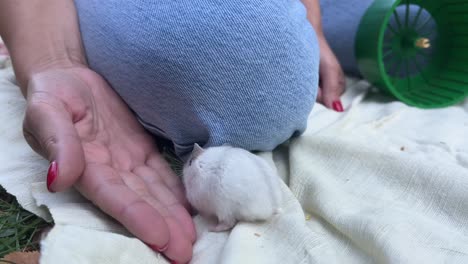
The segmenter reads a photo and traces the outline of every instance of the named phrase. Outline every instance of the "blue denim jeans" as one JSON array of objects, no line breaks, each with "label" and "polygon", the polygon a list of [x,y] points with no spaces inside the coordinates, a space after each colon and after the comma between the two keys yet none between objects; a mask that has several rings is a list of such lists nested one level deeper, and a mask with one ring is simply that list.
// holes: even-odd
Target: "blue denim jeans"
[{"label": "blue denim jeans", "polygon": [[319,49],[315,32],[306,18],[306,11],[300,0],[231,0],[192,0],[188,1],[176,0],[157,1],[143,0],[76,0],[83,42],[90,67],[103,76],[134,112],[145,128],[156,135],[173,141],[177,155],[183,157],[190,152],[195,142],[207,146],[221,145],[225,143],[250,150],[268,151],[305,130],[308,116],[314,104],[318,87]]}]

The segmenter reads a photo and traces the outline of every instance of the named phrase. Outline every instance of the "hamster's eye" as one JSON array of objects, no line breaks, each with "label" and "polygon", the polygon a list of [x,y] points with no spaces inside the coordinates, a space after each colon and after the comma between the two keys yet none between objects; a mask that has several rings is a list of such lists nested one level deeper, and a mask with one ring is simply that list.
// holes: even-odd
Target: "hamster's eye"
[{"label": "hamster's eye", "polygon": [[193,159],[192,157],[189,161],[189,166],[193,165],[192,164]]}]

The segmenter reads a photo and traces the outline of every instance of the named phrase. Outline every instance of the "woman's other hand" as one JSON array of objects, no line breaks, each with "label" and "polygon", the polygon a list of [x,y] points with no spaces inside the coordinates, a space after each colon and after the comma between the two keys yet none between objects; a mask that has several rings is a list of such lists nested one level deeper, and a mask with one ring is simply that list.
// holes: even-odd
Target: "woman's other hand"
[{"label": "woman's other hand", "polygon": [[327,108],[333,108],[335,111],[342,112],[343,108],[340,98],[345,89],[345,78],[341,67],[336,57],[330,47],[323,33],[319,0],[302,0],[303,3],[307,10],[307,17],[314,28],[318,38],[320,49],[319,81],[319,88],[317,97],[317,101],[324,104]]},{"label": "woman's other hand", "polygon": [[86,197],[101,209],[121,223],[133,234],[154,249],[163,253],[169,258],[180,263],[188,262],[192,255],[192,244],[195,240],[195,232],[182,184],[158,151],[151,137],[142,127],[123,102],[104,80],[97,74],[84,66],[49,70],[33,74],[26,89],[27,107],[24,123],[24,131],[25,137],[34,150],[41,154],[51,162],[47,178],[47,184],[50,191],[58,192],[74,186]]},{"label": "woman's other hand", "polygon": [[343,112],[343,107],[341,102],[340,97],[343,93],[345,89],[345,79],[344,74],[340,65],[336,57],[331,49],[328,44],[323,34],[319,33],[320,55],[319,78],[319,89],[317,97],[317,101],[324,104],[326,106],[335,110],[339,112]]},{"label": "woman's other hand", "polygon": [[6,0],[0,2],[0,33],[10,53],[17,80],[23,94],[28,101],[24,123],[24,135],[31,147],[51,162],[46,182],[50,191],[58,192],[74,186],[93,203],[121,223],[133,234],[154,249],[162,252],[169,258],[180,263],[188,262],[192,255],[192,244],[196,238],[192,220],[187,210],[188,206],[180,180],[174,174],[155,146],[150,135],[144,130],[121,99],[98,74],[88,69],[79,29],[77,13],[73,0],[34,0],[22,1]]}]

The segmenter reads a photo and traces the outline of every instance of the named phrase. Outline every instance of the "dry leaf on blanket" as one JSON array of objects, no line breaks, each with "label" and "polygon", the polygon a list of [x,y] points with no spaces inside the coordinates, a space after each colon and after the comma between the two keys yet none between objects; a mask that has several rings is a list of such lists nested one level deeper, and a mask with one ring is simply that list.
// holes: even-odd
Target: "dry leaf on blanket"
[{"label": "dry leaf on blanket", "polygon": [[31,252],[14,252],[7,255],[2,259],[1,258],[0,262],[1,264],[2,260],[11,262],[17,264],[38,264],[40,255],[39,251],[33,251]]}]

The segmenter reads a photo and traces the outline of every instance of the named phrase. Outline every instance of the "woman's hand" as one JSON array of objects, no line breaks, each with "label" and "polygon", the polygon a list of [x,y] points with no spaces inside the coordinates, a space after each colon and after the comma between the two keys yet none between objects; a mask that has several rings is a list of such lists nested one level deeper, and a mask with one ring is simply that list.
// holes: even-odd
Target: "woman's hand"
[{"label": "woman's hand", "polygon": [[195,230],[190,216],[187,210],[188,206],[181,183],[157,150],[152,139],[141,126],[124,103],[100,76],[87,68],[84,50],[78,25],[78,18],[73,0],[31,0],[25,1],[5,0],[0,2],[0,34],[8,47],[18,83],[27,100],[27,106],[23,132],[29,144],[51,162],[47,178],[48,189],[52,191],[61,191],[73,185],[86,197],[105,212],[124,225],[130,232],[156,250],[161,251],[169,258],[180,263],[188,262],[192,255],[192,244],[195,239]]},{"label": "woman's hand", "polygon": [[343,72],[337,59],[330,47],[323,33],[319,0],[302,0],[303,3],[307,10],[307,17],[314,28],[318,38],[320,49],[319,81],[319,89],[317,99],[318,102],[323,103],[326,107],[331,108],[339,112],[343,112],[343,107],[340,98],[345,89],[345,81]]},{"label": "woman's hand", "polygon": [[345,81],[344,74],[340,65],[336,57],[331,49],[328,44],[323,34],[319,33],[320,56],[319,75],[319,89],[317,99],[318,102],[322,103],[329,108],[333,108],[335,110],[339,112],[343,112],[343,107],[341,102],[340,97],[343,93],[345,89]]},{"label": "woman's hand", "polygon": [[8,51],[6,47],[1,41],[0,39],[0,55],[3,56],[7,56],[9,55]]},{"label": "woman's hand", "polygon": [[141,126],[124,103],[99,75],[83,66],[36,72],[29,81],[26,91],[27,107],[24,123],[24,133],[29,145],[51,162],[47,178],[47,184],[50,191],[57,192],[74,186],[86,197],[101,209],[121,223],[133,234],[154,249],[163,252],[167,257],[180,263],[188,262],[192,255],[192,244],[195,240],[196,236],[191,217],[187,210],[188,205],[181,182],[158,151],[152,139]]}]

